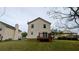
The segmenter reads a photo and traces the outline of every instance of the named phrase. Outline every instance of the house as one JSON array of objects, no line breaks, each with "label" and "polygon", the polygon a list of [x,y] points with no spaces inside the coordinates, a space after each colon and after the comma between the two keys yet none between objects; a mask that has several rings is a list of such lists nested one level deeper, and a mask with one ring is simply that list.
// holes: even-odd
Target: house
[{"label": "house", "polygon": [[17,39],[21,38],[21,30],[19,30],[19,25],[17,23],[14,28],[13,26],[12,26],[1,21],[0,22],[0,40],[4,40],[8,39],[19,40]]},{"label": "house", "polygon": [[70,29],[65,29],[62,34],[62,36],[69,37],[73,37],[77,36],[77,33],[75,33],[69,30]]},{"label": "house", "polygon": [[44,33],[50,33],[51,31],[50,27],[51,23],[39,17],[37,18],[32,21],[28,22],[28,32],[27,39],[36,39],[39,34],[39,33],[43,33],[43,34],[39,36],[46,36],[46,37],[48,36]]},{"label": "house", "polygon": [[59,39],[66,40],[64,39],[73,40],[77,40],[77,33],[72,32],[69,30],[66,29],[63,31],[55,34],[54,37],[55,39]]}]

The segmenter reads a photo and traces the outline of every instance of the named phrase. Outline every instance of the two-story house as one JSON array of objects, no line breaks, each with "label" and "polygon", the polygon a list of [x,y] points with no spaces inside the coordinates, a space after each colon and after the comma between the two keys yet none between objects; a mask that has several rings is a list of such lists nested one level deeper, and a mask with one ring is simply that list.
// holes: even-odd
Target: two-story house
[{"label": "two-story house", "polygon": [[1,21],[0,22],[0,40],[4,40],[8,39],[19,40],[17,39],[21,38],[21,30],[19,30],[19,25],[17,23],[14,28],[13,26],[12,26]]},{"label": "two-story house", "polygon": [[[40,32],[41,33],[50,33],[51,31],[50,27],[51,23],[39,17],[37,18],[32,21],[28,22],[28,32],[27,39],[36,39]],[[43,36],[45,35],[46,37],[47,35],[44,34],[44,35],[40,35]]]}]

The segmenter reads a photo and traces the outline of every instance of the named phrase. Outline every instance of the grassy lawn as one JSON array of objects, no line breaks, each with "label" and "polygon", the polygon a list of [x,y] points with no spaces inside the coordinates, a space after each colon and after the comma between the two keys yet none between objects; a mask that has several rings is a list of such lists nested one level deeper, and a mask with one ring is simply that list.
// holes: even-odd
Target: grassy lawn
[{"label": "grassy lawn", "polygon": [[0,42],[0,51],[79,51],[79,41],[65,40],[55,40],[51,42],[39,42],[35,40],[20,40],[18,41],[12,41]]}]

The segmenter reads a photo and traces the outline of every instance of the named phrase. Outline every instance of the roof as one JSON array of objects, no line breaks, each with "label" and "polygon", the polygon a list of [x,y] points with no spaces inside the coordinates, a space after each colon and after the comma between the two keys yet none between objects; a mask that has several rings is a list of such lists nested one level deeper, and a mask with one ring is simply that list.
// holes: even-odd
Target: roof
[{"label": "roof", "polygon": [[[59,32],[56,32],[56,34],[78,34],[74,32],[69,33],[61,32],[63,33]],[[53,34],[53,33],[52,32],[52,34]]]},{"label": "roof", "polygon": [[[5,25],[5,26],[11,29],[16,30],[16,28],[12,26],[1,21],[0,22],[1,23]],[[21,30],[17,30],[20,31],[21,33]]]},{"label": "roof", "polygon": [[69,30],[66,29],[62,32],[67,33],[73,33]]},{"label": "roof", "polygon": [[39,17],[27,23],[29,24],[39,19],[43,20],[43,21],[48,23],[51,24],[51,23],[46,20],[42,19],[44,18]]}]

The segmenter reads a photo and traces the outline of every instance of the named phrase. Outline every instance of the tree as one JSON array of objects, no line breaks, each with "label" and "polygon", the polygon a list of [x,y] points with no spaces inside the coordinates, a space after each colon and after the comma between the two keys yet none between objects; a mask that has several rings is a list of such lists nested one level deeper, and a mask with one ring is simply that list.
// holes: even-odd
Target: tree
[{"label": "tree", "polygon": [[22,32],[21,36],[22,34],[22,37],[26,37],[27,35],[27,33],[26,32]]},{"label": "tree", "polygon": [[52,29],[52,32],[51,32],[54,37],[59,34],[62,34],[63,32],[63,31],[55,29]]},{"label": "tree", "polygon": [[[60,25],[60,28],[64,28],[64,27],[70,29],[79,28],[79,7],[65,7],[59,8],[61,7],[57,8],[59,7],[56,8],[56,7],[52,9],[47,12],[47,13],[51,18],[56,19],[60,19],[61,24],[63,24],[63,26],[61,27]],[[74,25],[73,26],[69,26],[68,22],[69,24],[70,22],[74,22]],[[66,20],[64,24],[63,21],[65,20]],[[66,23],[66,24],[65,25],[65,23]]]},{"label": "tree", "polygon": [[0,17],[4,16],[6,12],[6,7],[2,7],[4,8],[0,8]]}]

